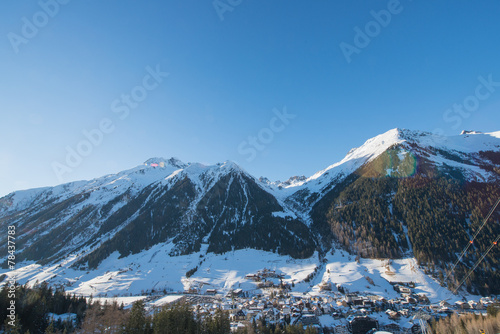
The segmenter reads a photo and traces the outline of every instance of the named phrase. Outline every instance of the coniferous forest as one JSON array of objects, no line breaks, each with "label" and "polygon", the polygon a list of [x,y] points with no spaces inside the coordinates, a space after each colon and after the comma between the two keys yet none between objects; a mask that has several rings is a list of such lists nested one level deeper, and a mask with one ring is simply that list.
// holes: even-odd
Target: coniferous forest
[{"label": "coniferous forest", "polygon": [[[54,289],[43,283],[31,288],[18,285],[16,289],[16,319],[13,326],[9,323],[7,307],[11,301],[8,295],[8,290],[5,286],[0,292],[0,315],[5,321],[0,327],[5,333],[19,334],[26,333],[36,334],[91,333],[148,334],[231,334],[229,315],[226,311],[215,309],[213,313],[200,317],[196,315],[192,307],[186,303],[176,303],[152,310],[146,308],[144,301],[140,300],[133,303],[132,307],[128,309],[116,302],[104,303],[92,298],[79,297],[65,293],[63,288]],[[316,334],[316,329],[290,325],[283,327],[261,321],[255,321],[246,327],[238,329],[237,333],[246,334],[260,333],[267,334]],[[54,318],[61,314],[71,314],[77,316],[64,321]]]},{"label": "coniferous forest", "polygon": [[[367,258],[399,258],[412,252],[419,264],[453,290],[490,246],[500,233],[499,214],[495,212],[481,231],[468,251],[452,273],[450,269],[470,239],[481,226],[486,216],[500,196],[500,185],[493,183],[466,182],[460,172],[448,166],[444,171],[429,167],[423,159],[419,162],[418,170],[412,175],[408,174],[411,156],[407,155],[403,160],[398,157],[398,150],[394,149],[385,153],[364,168],[357,174],[349,177],[338,187],[313,207],[314,222],[321,233],[351,252]],[[486,257],[463,284],[469,292],[483,295],[500,293],[500,274],[497,270],[500,257],[499,247],[493,247]]]}]

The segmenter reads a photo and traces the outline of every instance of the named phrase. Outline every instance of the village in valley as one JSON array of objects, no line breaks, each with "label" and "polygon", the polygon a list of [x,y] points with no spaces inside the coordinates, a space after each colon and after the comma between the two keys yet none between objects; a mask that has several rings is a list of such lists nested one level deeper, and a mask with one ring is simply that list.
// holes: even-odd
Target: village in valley
[{"label": "village in valley", "polygon": [[255,289],[249,290],[239,288],[224,292],[205,284],[193,285],[189,290],[182,293],[169,295],[154,293],[144,299],[151,311],[172,303],[183,302],[188,303],[199,317],[203,317],[221,309],[228,313],[231,323],[231,330],[235,332],[249,326],[254,326],[258,322],[274,326],[300,325],[305,327],[314,327],[318,333],[366,333],[373,329],[394,333],[425,333],[433,319],[437,320],[455,314],[486,314],[487,306],[495,304],[499,301],[489,297],[468,300],[464,299],[449,303],[445,300],[432,303],[424,293],[415,293],[415,282],[390,282],[397,297],[389,299],[383,296],[366,292],[350,291],[342,285],[323,282],[315,286],[308,292],[293,292],[293,286],[284,281],[284,275],[272,269],[264,269],[245,275],[245,280],[255,285]]}]

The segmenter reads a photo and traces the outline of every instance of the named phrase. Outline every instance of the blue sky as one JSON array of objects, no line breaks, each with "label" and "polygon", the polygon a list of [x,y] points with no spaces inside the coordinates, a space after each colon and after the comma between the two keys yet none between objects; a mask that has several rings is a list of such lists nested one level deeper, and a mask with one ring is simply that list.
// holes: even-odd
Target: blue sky
[{"label": "blue sky", "polygon": [[[133,167],[154,156],[177,157],[186,162],[214,163],[232,159],[253,175],[283,180],[293,175],[309,175],[342,159],[349,149],[360,145],[367,139],[395,127],[455,134],[464,129],[487,131],[500,130],[500,86],[494,85],[476,89],[484,81],[500,82],[500,2],[402,0],[398,1],[354,1],[241,0],[193,1],[63,0],[21,1],[9,0],[0,4],[0,197],[16,190],[97,177]],[[87,155],[67,163],[68,150],[79,150]],[[470,112],[449,109],[467,102]],[[347,57],[340,45],[358,49]],[[84,131],[95,134],[89,148]],[[283,121],[275,116],[285,111],[292,116]],[[102,137],[92,131],[103,125]],[[251,144],[250,135],[258,142]]]}]

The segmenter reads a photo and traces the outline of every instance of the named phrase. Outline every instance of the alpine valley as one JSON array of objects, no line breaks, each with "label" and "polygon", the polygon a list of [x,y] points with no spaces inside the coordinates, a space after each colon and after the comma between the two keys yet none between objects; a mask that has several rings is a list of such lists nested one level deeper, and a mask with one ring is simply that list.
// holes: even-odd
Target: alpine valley
[{"label": "alpine valley", "polygon": [[[444,137],[429,133],[398,129],[394,129],[366,141],[361,147],[350,150],[344,159],[309,177],[295,176],[284,182],[272,182],[265,178],[256,178],[231,161],[208,166],[197,163],[184,163],[176,159],[153,158],[134,168],[92,180],[14,192],[0,199],[0,229],[6,232],[11,225],[16,228],[16,269],[9,271],[6,259],[1,270],[3,284],[14,277],[20,284],[46,282],[52,286],[63,285],[68,292],[89,296],[130,296],[156,291],[178,292],[213,289],[224,293],[236,289],[257,291],[260,287],[245,276],[266,269],[277,271],[294,292],[314,293],[326,284],[341,286],[351,291],[364,291],[389,297],[393,292],[391,282],[414,282],[416,292],[425,293],[432,301],[450,298],[461,281],[466,278],[458,290],[459,295],[500,295],[500,248],[491,246],[500,233],[500,210],[495,210],[461,259],[457,261],[463,249],[469,243],[500,196],[500,132],[486,133],[465,130],[461,135]],[[7,233],[1,233],[0,254],[7,254]],[[487,250],[491,249],[473,272],[469,272]]]}]

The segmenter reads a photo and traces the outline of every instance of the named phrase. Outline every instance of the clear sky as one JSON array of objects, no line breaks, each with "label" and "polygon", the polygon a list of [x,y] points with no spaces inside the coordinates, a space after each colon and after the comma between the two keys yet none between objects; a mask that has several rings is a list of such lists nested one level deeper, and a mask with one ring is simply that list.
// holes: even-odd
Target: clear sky
[{"label": "clear sky", "polygon": [[293,175],[309,175],[342,159],[349,149],[360,145],[367,139],[396,127],[455,134],[465,130],[500,131],[500,2],[452,0],[442,1],[406,0],[376,1],[220,0],[214,1],[174,0],[133,1],[129,0],[57,0],[26,1],[5,0],[0,3],[0,197],[14,190],[53,185],[74,180],[90,179],[133,167],[154,156],[176,157],[186,162],[214,163],[232,159],[253,175],[283,180]]}]

